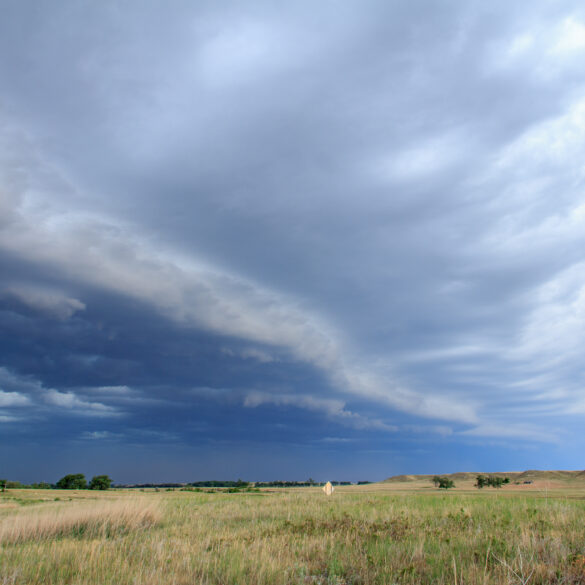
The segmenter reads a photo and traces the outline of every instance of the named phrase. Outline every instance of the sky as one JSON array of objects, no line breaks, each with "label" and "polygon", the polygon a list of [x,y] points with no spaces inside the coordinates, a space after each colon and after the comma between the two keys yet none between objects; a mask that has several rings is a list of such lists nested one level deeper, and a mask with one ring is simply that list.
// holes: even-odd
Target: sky
[{"label": "sky", "polygon": [[580,1],[367,0],[275,2],[0,0],[0,478],[53,482],[67,473],[108,474],[118,483],[215,479],[380,480],[396,474],[583,468],[585,405],[585,9]]}]

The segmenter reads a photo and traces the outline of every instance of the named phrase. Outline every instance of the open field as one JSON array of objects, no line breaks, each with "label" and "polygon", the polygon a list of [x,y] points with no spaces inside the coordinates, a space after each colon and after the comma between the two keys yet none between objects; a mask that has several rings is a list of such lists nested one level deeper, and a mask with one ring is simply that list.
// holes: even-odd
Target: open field
[{"label": "open field", "polygon": [[582,481],[562,480],[478,491],[465,478],[457,483],[457,489],[444,494],[422,479],[338,488],[329,499],[317,488],[278,490],[234,494],[170,491],[102,491],[12,490],[0,495],[0,585],[32,583],[116,585],[259,584],[360,584],[379,583],[540,584],[544,583],[585,584],[585,485]]}]

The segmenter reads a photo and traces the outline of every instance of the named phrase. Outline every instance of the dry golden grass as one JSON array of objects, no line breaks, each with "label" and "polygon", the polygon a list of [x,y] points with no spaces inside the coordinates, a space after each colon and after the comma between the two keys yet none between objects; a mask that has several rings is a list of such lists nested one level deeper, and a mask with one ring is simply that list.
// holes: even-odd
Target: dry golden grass
[{"label": "dry golden grass", "polygon": [[123,498],[119,500],[89,501],[74,504],[66,503],[55,503],[49,507],[42,505],[31,506],[0,517],[0,544],[42,540],[52,538],[74,535],[82,535],[93,538],[105,538],[113,534],[121,534],[125,532],[154,525],[161,517],[158,503],[151,500]]}]

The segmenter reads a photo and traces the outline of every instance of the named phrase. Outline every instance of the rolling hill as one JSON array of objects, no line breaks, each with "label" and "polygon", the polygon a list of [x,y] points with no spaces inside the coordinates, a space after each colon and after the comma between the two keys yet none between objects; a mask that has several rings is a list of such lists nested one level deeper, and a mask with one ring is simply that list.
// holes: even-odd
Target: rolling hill
[{"label": "rolling hill", "polygon": [[434,476],[438,475],[449,478],[455,481],[475,481],[476,476],[480,474],[497,476],[510,478],[510,482],[540,482],[544,481],[561,482],[581,482],[585,483],[585,470],[565,471],[567,470],[528,470],[521,472],[517,471],[503,472],[460,472],[449,474],[396,475],[386,479],[381,483],[405,483],[425,481],[431,481]]}]

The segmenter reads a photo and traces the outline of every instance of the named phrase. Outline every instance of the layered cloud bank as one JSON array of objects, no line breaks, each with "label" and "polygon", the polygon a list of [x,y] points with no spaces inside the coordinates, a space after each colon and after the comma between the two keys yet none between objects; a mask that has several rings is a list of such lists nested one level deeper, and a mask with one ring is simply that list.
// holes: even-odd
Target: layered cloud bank
[{"label": "layered cloud bank", "polygon": [[[226,452],[255,453],[258,473],[266,473],[288,452],[293,470],[331,457],[331,470],[346,469],[347,458],[364,458],[363,472],[382,470],[371,453],[401,451],[401,468],[436,460],[440,451],[456,466],[475,461],[469,450],[486,449],[522,468],[538,452],[574,467],[582,445],[575,435],[585,411],[580,365],[585,345],[585,167],[585,14],[577,2],[438,6],[423,1],[408,5],[348,2],[337,7],[250,5],[104,5],[89,7],[67,2],[47,8],[9,1],[0,33],[0,225],[0,420],[8,435],[17,432],[22,449],[36,441],[72,449],[88,443],[132,449],[155,442],[171,442],[179,450],[203,447],[227,459]],[[176,460],[197,459],[204,469],[216,470],[200,451]]]}]

